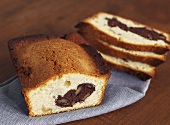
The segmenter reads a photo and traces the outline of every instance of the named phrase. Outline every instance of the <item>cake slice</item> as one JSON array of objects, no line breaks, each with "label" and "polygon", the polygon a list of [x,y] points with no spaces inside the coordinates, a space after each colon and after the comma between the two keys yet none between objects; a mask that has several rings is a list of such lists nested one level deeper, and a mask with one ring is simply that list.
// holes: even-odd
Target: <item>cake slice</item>
[{"label": "cake slice", "polygon": [[133,21],[117,16],[106,13],[101,12],[97,14],[84,20],[77,25],[76,26],[79,30],[78,32],[82,34],[83,35],[85,34],[89,36],[94,37],[97,39],[101,39],[102,40],[118,47],[119,47],[130,50],[145,51],[152,52],[160,54],[163,54],[167,52],[170,48],[170,41],[169,43],[170,38],[169,34],[166,33],[152,28],[142,24],[137,23]]},{"label": "cake slice", "polygon": [[107,83],[110,76],[110,72],[107,67],[100,54],[91,46],[86,43],[82,37],[77,34],[73,33],[65,36],[59,37],[55,36],[51,37],[43,35],[35,35],[17,38],[10,40],[8,43],[10,54],[18,75],[22,89],[23,94],[27,105],[29,116],[39,116],[67,111],[99,105],[102,101]]},{"label": "cake slice", "polygon": [[116,70],[125,72],[135,76],[144,81],[145,81],[153,77],[155,73],[155,67],[144,63],[133,61],[128,59],[124,59],[113,57],[115,56],[110,56],[99,51],[102,56],[107,63],[107,64],[112,70]]},{"label": "cake slice", "polygon": [[133,61],[137,61],[145,63],[153,66],[157,66],[161,64],[166,60],[166,55],[168,54],[158,54],[151,52],[145,52],[141,51],[129,50],[119,47],[118,47],[114,45],[112,45],[104,41],[99,39],[95,39],[95,36],[94,38],[89,36],[86,34],[82,35],[85,37],[89,44],[91,44],[93,46],[99,51],[110,56],[115,56],[113,57],[124,59],[124,60],[129,59]]}]

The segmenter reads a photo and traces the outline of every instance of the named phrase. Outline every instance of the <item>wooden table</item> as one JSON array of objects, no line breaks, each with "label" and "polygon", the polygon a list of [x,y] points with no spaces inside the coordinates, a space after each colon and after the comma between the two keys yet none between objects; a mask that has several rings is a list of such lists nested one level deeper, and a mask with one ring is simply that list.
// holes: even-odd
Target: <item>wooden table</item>
[{"label": "wooden table", "polygon": [[[78,0],[40,0],[1,0],[0,7],[0,82],[1,82],[9,78],[15,74],[15,71],[11,62],[8,51],[7,46],[7,41],[12,38],[24,35],[37,34],[41,33],[48,34],[60,34],[75,31],[74,25],[78,23],[82,19],[87,17],[99,11],[103,11],[115,14],[138,21],[139,22],[149,25],[164,31],[170,33],[170,0],[144,0],[140,1],[134,0],[106,0],[102,1],[96,0],[86,0],[82,1]],[[69,123],[64,124],[67,125],[79,125],[86,124],[91,125],[95,124],[100,125],[111,124],[122,125],[170,125],[170,54],[169,54],[166,62],[157,68],[156,74],[152,81],[148,91],[145,97],[141,100],[131,105],[113,112],[109,113],[99,116]]]}]

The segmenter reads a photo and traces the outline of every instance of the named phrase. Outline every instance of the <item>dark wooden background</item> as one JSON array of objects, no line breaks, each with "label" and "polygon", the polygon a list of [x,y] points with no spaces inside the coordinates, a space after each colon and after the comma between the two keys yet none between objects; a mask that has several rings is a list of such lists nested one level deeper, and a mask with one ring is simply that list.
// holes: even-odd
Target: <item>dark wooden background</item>
[{"label": "dark wooden background", "polygon": [[[60,34],[75,31],[74,25],[78,23],[82,19],[87,17],[97,12],[102,11],[111,13],[128,18],[132,19],[139,22],[146,24],[164,31],[170,34],[170,0],[103,0],[39,0],[1,0],[0,3],[0,82],[6,80],[15,74],[15,71],[11,62],[8,51],[7,46],[7,41],[12,38],[24,35],[37,34],[43,33],[46,34]],[[129,106],[110,113],[95,117],[69,123],[64,124],[67,125],[80,125],[82,124],[95,125],[93,124],[102,125],[114,124],[119,125],[170,125],[170,54],[169,54],[166,62],[157,68],[156,74],[152,81],[148,91],[145,97],[141,100]]]}]

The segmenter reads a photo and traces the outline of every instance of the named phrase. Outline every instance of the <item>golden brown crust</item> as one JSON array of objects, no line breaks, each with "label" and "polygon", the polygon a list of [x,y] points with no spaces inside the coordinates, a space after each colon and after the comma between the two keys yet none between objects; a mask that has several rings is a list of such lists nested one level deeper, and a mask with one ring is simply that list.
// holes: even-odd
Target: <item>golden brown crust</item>
[{"label": "golden brown crust", "polygon": [[65,39],[73,42],[77,44],[83,44],[88,45],[88,43],[86,41],[80,34],[73,32],[74,33],[70,33],[65,36]]},{"label": "golden brown crust", "polygon": [[91,58],[95,61],[93,62],[97,62],[96,65],[97,69],[99,69],[101,74],[103,75],[108,73],[108,69],[106,63],[104,62],[102,57],[101,54],[97,53],[96,54],[96,49],[88,44],[88,42],[86,42],[86,41],[80,34],[76,33],[71,33],[67,35],[66,35],[65,39],[72,41],[77,44],[79,44],[83,49],[84,47],[84,49],[88,54],[89,55],[93,57]]},{"label": "golden brown crust", "polygon": [[[23,89],[35,88],[42,84],[46,81],[54,76],[58,75],[61,76],[62,74],[69,73],[80,73],[97,76],[108,74],[110,74],[110,73],[105,63],[102,59],[101,55],[92,47],[88,45],[84,44],[78,40],[76,44],[67,40],[62,39],[64,38],[59,38],[56,36],[54,37],[42,35],[33,35],[35,36],[30,36],[18,38],[10,40],[8,44],[11,57],[15,66],[16,67],[20,82]],[[84,38],[80,38],[81,40]]]},{"label": "golden brown crust", "polygon": [[121,40],[115,39],[117,38],[112,37],[101,31],[100,31],[94,27],[90,24],[85,22],[81,22],[74,27],[78,28],[78,32],[84,37],[87,36],[96,37],[94,38],[100,39],[104,41],[106,41],[110,44],[123,48],[130,50],[145,51],[153,52],[159,54],[163,54],[167,52],[170,48],[168,48],[157,46],[158,47],[154,46],[139,45],[137,46],[133,44],[127,43]]},{"label": "golden brown crust", "polygon": [[29,114],[27,115],[32,116],[32,111],[31,113],[32,109],[30,102],[29,97],[27,96],[29,92],[28,90],[22,90],[22,93],[24,96],[25,101],[27,106],[28,112]]},{"label": "golden brown crust", "polygon": [[93,38],[89,38],[91,37],[89,36],[85,34],[84,33],[84,37],[88,43],[95,47],[97,50],[105,54],[119,58],[124,59],[122,60],[126,60],[129,59],[133,61],[137,61],[141,62],[146,63],[153,66],[157,66],[163,63],[166,59],[166,54],[162,55],[162,59],[158,58],[155,58],[151,56],[145,56],[133,55],[128,53],[122,52],[124,51],[117,50],[108,46],[106,46],[103,44],[99,42]]}]

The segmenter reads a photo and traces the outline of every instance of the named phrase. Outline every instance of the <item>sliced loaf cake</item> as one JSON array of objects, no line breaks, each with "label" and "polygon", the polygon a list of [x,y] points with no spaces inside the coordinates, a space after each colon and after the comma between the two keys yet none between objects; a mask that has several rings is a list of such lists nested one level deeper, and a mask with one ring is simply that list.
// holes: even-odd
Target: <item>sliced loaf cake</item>
[{"label": "sliced loaf cake", "polygon": [[155,67],[159,65],[165,61],[167,53],[170,48],[170,35],[166,33],[139,23],[130,20],[117,16],[106,13],[100,12],[91,17],[85,19],[76,25],[76,28],[78,28],[78,31],[86,40],[88,42],[96,48],[101,54],[112,70],[117,70],[124,71],[134,75],[143,80],[146,80],[154,76],[155,71]]},{"label": "sliced loaf cake", "polygon": [[106,65],[101,56],[94,47],[88,45],[80,35],[74,33],[65,36],[59,37],[51,37],[43,35],[36,35],[23,37],[10,40],[8,44],[11,57],[14,64],[15,65],[20,82],[30,116],[39,116],[49,114],[57,113],[67,111],[99,105],[103,99],[104,93],[110,74],[109,70]]}]

